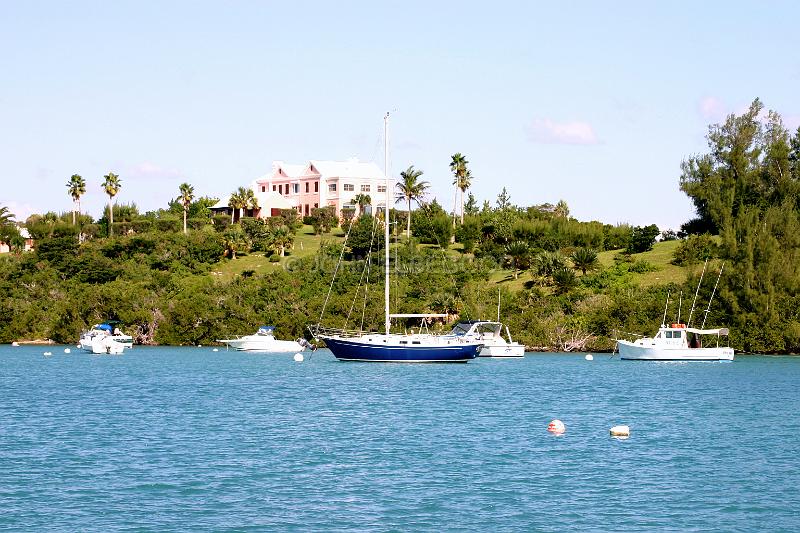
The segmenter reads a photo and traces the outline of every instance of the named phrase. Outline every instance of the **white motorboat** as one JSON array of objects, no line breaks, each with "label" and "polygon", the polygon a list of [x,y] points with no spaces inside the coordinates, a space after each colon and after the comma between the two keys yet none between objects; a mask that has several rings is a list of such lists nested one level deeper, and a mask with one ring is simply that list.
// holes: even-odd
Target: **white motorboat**
[{"label": "white motorboat", "polygon": [[[734,357],[734,349],[726,346],[720,346],[720,337],[729,335],[728,329],[724,328],[714,329],[698,329],[689,327],[681,323],[673,323],[668,326],[662,325],[656,335],[651,338],[641,338],[634,341],[618,340],[617,344],[621,360],[686,361],[731,361]],[[716,345],[711,347],[702,346],[701,336],[716,336]]]},{"label": "white motorboat", "polygon": [[126,348],[132,348],[134,340],[133,337],[124,333],[115,325],[120,323],[117,321],[110,321],[104,323],[93,325],[92,331],[98,330],[106,333],[115,341],[122,344]]},{"label": "white motorboat", "polygon": [[79,346],[85,351],[94,354],[113,354],[115,355],[122,354],[126,346],[122,343],[115,340],[110,332],[100,329],[92,329],[82,335],[79,342]]},{"label": "white motorboat", "polygon": [[[734,349],[728,346],[720,346],[720,337],[728,337],[730,331],[726,328],[704,329],[706,320],[704,317],[700,328],[690,327],[698,294],[705,273],[708,260],[706,260],[698,284],[687,324],[682,323],[680,319],[682,298],[682,292],[678,307],[678,317],[677,322],[665,325],[669,302],[669,292],[668,292],[661,325],[657,334],[653,337],[643,337],[633,341],[617,339],[617,346],[621,360],[684,361],[732,361],[734,357]],[[707,318],[724,266],[723,262],[706,309],[704,313]],[[703,347],[703,337],[716,336],[715,346]]]},{"label": "white motorboat", "polygon": [[303,339],[299,339],[296,341],[291,341],[279,340],[274,337],[274,326],[261,326],[255,334],[237,337],[229,339],[219,339],[217,342],[223,343],[236,350],[241,351],[258,351],[278,353],[296,353],[313,346]]},{"label": "white motorboat", "polygon": [[[476,320],[474,321],[465,321],[457,323],[451,331],[451,335],[480,341],[484,346],[477,356],[481,357],[516,358],[524,357],[525,346],[512,340],[508,327],[499,322]],[[502,333],[504,328],[508,339],[504,338]]]}]

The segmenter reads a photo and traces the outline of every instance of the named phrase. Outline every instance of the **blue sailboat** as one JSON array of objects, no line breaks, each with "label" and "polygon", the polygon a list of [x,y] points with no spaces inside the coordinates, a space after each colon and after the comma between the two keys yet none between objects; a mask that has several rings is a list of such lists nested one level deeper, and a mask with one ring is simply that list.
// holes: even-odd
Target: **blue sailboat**
[{"label": "blue sailboat", "polygon": [[388,149],[388,123],[389,113],[384,116],[385,144],[385,163],[386,195],[384,224],[385,282],[384,300],[385,318],[384,333],[378,333],[325,328],[318,324],[310,328],[315,337],[324,341],[337,359],[344,361],[387,362],[405,362],[412,363],[433,362],[437,363],[466,362],[476,358],[484,344],[478,340],[455,335],[438,335],[426,333],[406,334],[391,333],[391,318],[447,318],[445,314],[390,314],[389,309],[390,268],[389,263],[389,214],[390,196],[393,190],[390,180]]}]

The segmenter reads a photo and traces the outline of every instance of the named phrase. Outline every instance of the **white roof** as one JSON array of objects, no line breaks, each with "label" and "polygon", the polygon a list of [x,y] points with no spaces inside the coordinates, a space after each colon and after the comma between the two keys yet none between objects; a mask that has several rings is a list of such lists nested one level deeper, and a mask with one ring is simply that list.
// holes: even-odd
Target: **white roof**
[{"label": "white roof", "polygon": [[290,177],[298,177],[303,174],[307,166],[303,164],[292,164],[286,163],[282,161],[273,161],[273,170],[276,171],[279,169],[283,171],[283,173]]},{"label": "white roof", "polygon": [[270,191],[265,193],[256,194],[261,209],[293,209],[294,205],[282,195],[274,191]]}]

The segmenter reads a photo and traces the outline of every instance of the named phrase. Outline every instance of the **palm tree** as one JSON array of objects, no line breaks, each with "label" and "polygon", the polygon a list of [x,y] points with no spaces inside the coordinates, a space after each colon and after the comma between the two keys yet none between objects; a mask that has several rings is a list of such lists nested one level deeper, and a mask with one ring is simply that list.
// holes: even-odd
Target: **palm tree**
[{"label": "palm tree", "polygon": [[426,181],[416,181],[425,173],[421,170],[416,170],[413,165],[400,173],[401,181],[396,184],[396,203],[404,199],[407,204],[407,234],[410,239],[411,233],[410,229],[411,223],[411,203],[413,199],[419,207],[423,199],[430,184]]},{"label": "palm tree", "polygon": [[8,207],[4,206],[0,206],[0,226],[5,226],[14,223],[14,219],[15,215],[8,210]]},{"label": "palm tree", "polygon": [[[86,193],[86,182],[79,174],[73,174],[70,178],[69,182],[66,185],[68,189],[68,193],[72,198],[77,207],[77,213],[80,213],[80,197]],[[73,225],[77,224],[76,215],[76,210],[73,210]]]},{"label": "palm tree", "polygon": [[275,229],[274,229],[271,235],[271,246],[278,251],[281,257],[285,256],[285,250],[291,247],[294,241],[294,233],[286,226],[281,226]]},{"label": "palm tree", "polygon": [[514,241],[506,246],[506,253],[509,257],[514,271],[514,279],[518,278],[519,269],[525,265],[528,261],[530,256],[530,247],[523,241]]},{"label": "palm tree", "polygon": [[103,187],[106,193],[109,197],[109,236],[113,235],[113,209],[112,200],[118,193],[121,188],[121,181],[119,176],[110,171],[108,174],[104,176],[105,180],[103,184]]},{"label": "palm tree", "polygon": [[371,195],[363,193],[356,194],[353,199],[353,202],[358,205],[359,209],[359,215],[363,214],[364,207],[367,205],[371,205]]},{"label": "palm tree", "polygon": [[223,232],[223,240],[226,253],[232,259],[236,259],[237,252],[249,250],[250,244],[244,231],[239,225],[232,225]]},{"label": "palm tree", "polygon": [[587,271],[595,270],[599,265],[597,254],[593,249],[583,247],[575,250],[571,256],[572,264],[573,262],[573,269],[580,270],[584,276]]},{"label": "palm tree", "polygon": [[183,231],[185,235],[187,232],[187,216],[189,208],[194,198],[194,188],[190,184],[186,183],[182,183],[179,187],[180,194],[179,199],[183,206]]},{"label": "palm tree", "polygon": [[[461,190],[461,197],[460,201],[461,207],[461,223],[463,223],[463,207],[464,203],[463,198],[463,194],[470,185],[471,174],[467,167],[469,162],[463,154],[457,153],[451,156],[450,168],[453,173],[455,178],[453,183],[456,187],[456,194]],[[454,205],[454,226],[455,224],[455,207]]]}]

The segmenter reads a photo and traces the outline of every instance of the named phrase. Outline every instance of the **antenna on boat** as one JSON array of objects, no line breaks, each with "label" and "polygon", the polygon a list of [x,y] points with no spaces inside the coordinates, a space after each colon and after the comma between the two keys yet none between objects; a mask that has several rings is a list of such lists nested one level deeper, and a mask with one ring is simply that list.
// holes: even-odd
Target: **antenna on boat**
[{"label": "antenna on boat", "polygon": [[699,282],[698,283],[690,312],[689,319],[686,326],[691,326],[691,322],[696,301],[699,291],[704,275],[708,261],[706,258]]},{"label": "antenna on boat", "polygon": [[387,338],[390,332],[390,281],[389,277],[390,273],[389,218],[389,209],[390,195],[393,189],[390,185],[390,174],[389,153],[388,149],[389,143],[389,112],[387,112],[384,118],[384,159],[386,187],[385,209],[384,224],[385,230],[384,234],[385,238],[384,244],[385,252],[385,331]]},{"label": "antenna on boat", "polygon": [[725,263],[723,262],[714,287],[712,291],[712,294],[709,300],[708,305],[704,313],[703,323],[702,321],[701,329],[704,329],[705,324],[708,314],[710,311],[710,307],[714,297]]},{"label": "antenna on boat", "polygon": [[670,292],[668,289],[667,296],[665,306],[664,314],[663,315],[661,327],[665,327],[666,316],[669,303],[669,300]]},{"label": "antenna on boat", "polygon": [[682,303],[682,288],[679,293],[679,303],[677,317],[677,323],[680,324],[681,311]]},{"label": "antenna on boat", "polygon": [[498,296],[497,315],[497,321],[500,322],[500,304],[501,290],[499,286],[498,288]]}]

